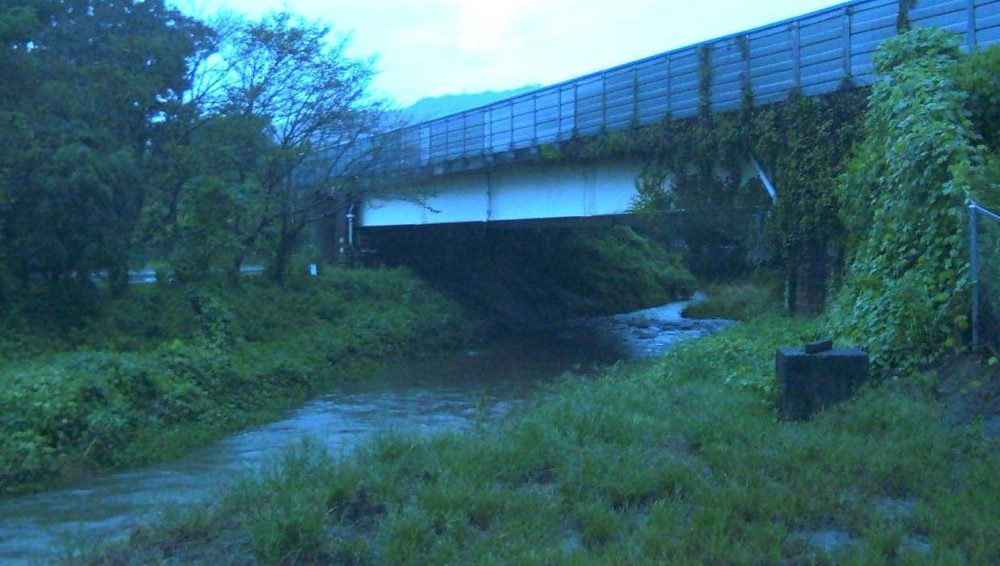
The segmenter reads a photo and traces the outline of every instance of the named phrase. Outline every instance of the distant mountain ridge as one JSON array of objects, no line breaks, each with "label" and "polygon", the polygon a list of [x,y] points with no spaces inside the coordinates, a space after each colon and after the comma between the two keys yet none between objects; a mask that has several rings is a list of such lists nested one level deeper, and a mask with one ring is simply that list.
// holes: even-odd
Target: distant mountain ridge
[{"label": "distant mountain ridge", "polygon": [[541,85],[529,85],[519,88],[502,91],[488,91],[477,93],[447,95],[436,97],[429,97],[421,99],[409,107],[400,110],[400,117],[412,123],[430,120],[489,104],[493,102],[535,90],[541,88]]}]

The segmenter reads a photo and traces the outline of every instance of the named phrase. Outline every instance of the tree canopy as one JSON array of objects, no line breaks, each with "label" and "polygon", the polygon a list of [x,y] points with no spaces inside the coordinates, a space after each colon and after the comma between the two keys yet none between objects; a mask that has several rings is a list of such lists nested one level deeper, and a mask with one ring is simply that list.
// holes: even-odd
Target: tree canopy
[{"label": "tree canopy", "polygon": [[0,296],[40,289],[73,297],[92,287],[95,274],[107,273],[111,293],[126,292],[128,270],[151,258],[164,263],[181,281],[230,276],[249,257],[268,264],[275,279],[282,280],[292,252],[309,224],[333,213],[336,204],[335,164],[375,125],[381,106],[368,95],[371,64],[345,56],[346,40],[333,38],[328,28],[279,13],[254,22],[226,18],[210,25],[180,13],[160,0],[22,0],[0,6],[0,223]]}]

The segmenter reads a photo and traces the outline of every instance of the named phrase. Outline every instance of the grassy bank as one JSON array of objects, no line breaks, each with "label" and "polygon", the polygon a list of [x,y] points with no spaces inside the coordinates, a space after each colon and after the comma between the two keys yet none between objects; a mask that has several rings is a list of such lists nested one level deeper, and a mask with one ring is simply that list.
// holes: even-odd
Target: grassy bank
[{"label": "grassy bank", "polygon": [[926,563],[983,564],[1000,562],[1000,460],[996,443],[976,428],[947,424],[938,401],[915,383],[870,385],[855,400],[804,423],[779,422],[773,407],[773,354],[775,346],[811,339],[817,328],[809,321],[770,316],[742,323],[718,335],[685,345],[652,364],[614,368],[601,378],[578,384],[569,379],[551,396],[502,423],[465,434],[447,434],[431,438],[396,436],[380,438],[341,461],[308,446],[294,451],[261,474],[244,479],[214,504],[134,534],[126,546],[92,556],[91,563],[146,563],[161,560],[214,563],[281,562],[382,564],[457,563]]},{"label": "grassy bank", "polygon": [[710,284],[703,288],[706,299],[691,304],[684,309],[683,316],[690,318],[718,318],[745,321],[783,310],[781,286],[771,277],[763,276],[757,279],[725,284]]},{"label": "grassy bank", "polygon": [[0,494],[43,487],[79,473],[118,468],[172,458],[190,448],[247,425],[271,419],[308,396],[344,380],[358,377],[366,363],[399,353],[438,348],[458,341],[460,314],[454,305],[404,270],[329,270],[319,277],[295,279],[282,289],[261,279],[246,279],[240,288],[211,287],[187,288],[171,285],[134,288],[131,296],[78,315],[67,325],[65,312],[57,323],[49,323],[54,314],[11,313],[0,341],[4,361],[0,367]]}]

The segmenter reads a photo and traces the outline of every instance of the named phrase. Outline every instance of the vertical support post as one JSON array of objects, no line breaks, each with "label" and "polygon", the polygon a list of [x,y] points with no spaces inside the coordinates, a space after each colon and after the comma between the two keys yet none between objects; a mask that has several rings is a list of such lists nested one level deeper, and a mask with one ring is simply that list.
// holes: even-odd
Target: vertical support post
[{"label": "vertical support post", "polygon": [[557,119],[556,134],[556,138],[558,142],[563,141],[563,118],[564,100],[563,98],[565,91],[564,87],[559,87],[557,96],[556,121]]},{"label": "vertical support post", "polygon": [[795,21],[790,24],[791,38],[791,45],[793,64],[793,88],[797,89],[801,87],[801,50],[800,25],[798,21]]},{"label": "vertical support post", "polygon": [[509,114],[509,127],[508,134],[509,136],[508,151],[513,151],[514,149],[514,105],[513,101],[508,103],[510,111]]},{"label": "vertical support post", "polygon": [[[748,33],[742,36],[742,37],[746,47],[746,57],[744,61],[744,72],[745,74],[744,83],[750,90],[753,94],[753,75],[752,52],[752,46],[751,37]],[[752,95],[750,102],[753,103]]]},{"label": "vertical support post", "polygon": [[482,151],[482,155],[484,158],[489,155],[491,156],[493,152],[494,141],[493,138],[493,106],[490,106],[485,110],[483,119],[484,121],[484,135]]},{"label": "vertical support post", "polygon": [[968,52],[971,53],[975,53],[978,47],[977,34],[976,0],[967,0],[967,14],[968,18],[967,22],[967,32],[966,36]]},{"label": "vertical support post", "polygon": [[796,263],[795,265],[786,267],[785,294],[785,308],[788,313],[797,313],[798,309],[798,277],[799,265]]},{"label": "vertical support post", "polygon": [[639,74],[637,66],[633,66],[632,71],[633,76],[632,93],[632,124],[637,127],[639,124],[639,102],[638,98],[639,88]]},{"label": "vertical support post", "polygon": [[468,157],[468,149],[469,127],[469,121],[470,113],[467,112],[463,114],[462,121],[462,152],[461,157],[464,158]]},{"label": "vertical support post", "polygon": [[492,175],[490,170],[486,170],[487,199],[486,222],[490,222],[492,220],[493,204],[493,192]]},{"label": "vertical support post", "polygon": [[666,99],[665,114],[664,118],[668,118],[672,117],[672,82],[672,67],[673,57],[669,53],[666,57]]},{"label": "vertical support post", "polygon": [[536,93],[532,94],[532,122],[533,120],[532,129],[533,133],[532,138],[532,143],[533,147],[538,147],[538,106],[537,101],[538,99],[537,90]]},{"label": "vertical support post", "polygon": [[852,38],[853,6],[849,5],[845,7],[845,12],[843,22],[843,71],[845,80],[851,80],[853,73],[853,68],[852,61],[853,55]]},{"label": "vertical support post", "polygon": [[424,166],[428,165],[430,161],[431,145],[430,141],[431,141],[429,129],[429,125],[421,125],[419,129],[420,156],[420,165]]},{"label": "vertical support post", "polygon": [[979,209],[978,205],[974,202],[969,205],[969,231],[972,289],[971,321],[972,331],[972,349],[979,348],[981,339],[980,332],[980,302],[981,298],[978,231],[978,215]]},{"label": "vertical support post", "polygon": [[573,84],[573,137],[576,138],[579,132],[579,104],[578,81],[574,81]]},{"label": "vertical support post", "polygon": [[601,78],[601,113],[602,117],[601,130],[602,133],[607,132],[607,73],[602,73]]},{"label": "vertical support post", "polygon": [[444,129],[443,158],[440,160],[446,162],[449,158],[451,152],[452,136],[452,120],[446,117],[442,119]]}]

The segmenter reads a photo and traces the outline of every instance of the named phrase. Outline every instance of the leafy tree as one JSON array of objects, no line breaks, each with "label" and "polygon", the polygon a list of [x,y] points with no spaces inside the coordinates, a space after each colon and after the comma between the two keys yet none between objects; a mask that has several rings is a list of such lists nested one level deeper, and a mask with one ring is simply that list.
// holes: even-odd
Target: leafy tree
[{"label": "leafy tree", "polygon": [[3,14],[0,26],[5,54],[0,72],[17,73],[19,89],[0,88],[4,111],[3,134],[17,150],[6,154],[0,174],[0,192],[3,196],[4,260],[24,286],[37,274],[53,287],[86,284],[91,271],[108,270],[114,293],[124,292],[127,284],[127,260],[146,194],[145,173],[169,108],[188,88],[187,63],[204,28],[165,6],[162,0],[38,0],[12,3]]},{"label": "leafy tree", "polygon": [[263,132],[266,118],[235,115],[203,117],[184,142],[171,147],[168,186],[157,201],[147,208],[149,228],[157,231],[179,280],[183,282],[202,281],[222,275],[229,277],[231,282],[237,283],[241,264],[247,256],[259,251],[253,247],[254,241],[243,237],[243,225],[247,219],[259,217],[270,203],[257,176],[262,156],[267,154],[272,145]]},{"label": "leafy tree", "polygon": [[338,195],[348,190],[347,175],[370,151],[365,144],[381,115],[381,106],[368,97],[367,89],[372,73],[369,62],[352,60],[345,56],[346,41],[329,42],[330,29],[294,19],[284,12],[255,23],[240,23],[227,27],[217,55],[223,73],[212,73],[207,80],[218,88],[207,88],[203,103],[204,119],[211,122],[221,121],[238,131],[236,144],[222,142],[212,154],[232,166],[227,173],[209,164],[210,175],[223,181],[241,205],[232,208],[227,226],[233,240],[234,268],[246,253],[269,254],[271,276],[282,282],[294,249],[309,225],[338,211]]}]

